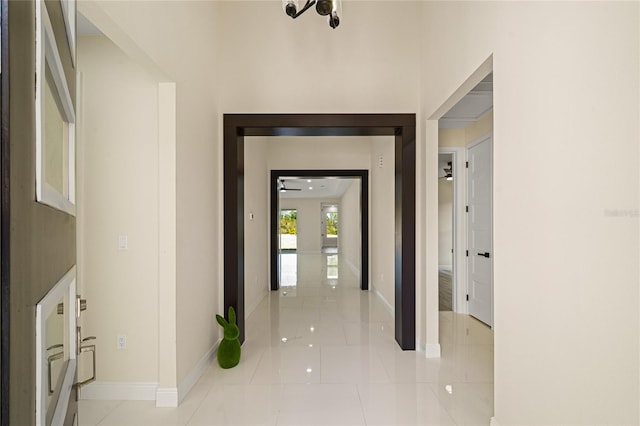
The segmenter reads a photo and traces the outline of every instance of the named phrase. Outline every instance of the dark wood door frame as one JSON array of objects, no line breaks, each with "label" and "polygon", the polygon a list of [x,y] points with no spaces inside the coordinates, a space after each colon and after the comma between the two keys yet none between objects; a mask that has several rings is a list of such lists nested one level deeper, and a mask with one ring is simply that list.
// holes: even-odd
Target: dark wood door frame
[{"label": "dark wood door frame", "polygon": [[9,214],[10,210],[9,173],[9,83],[9,64],[8,21],[8,0],[0,0],[0,31],[4,36],[1,40],[2,45],[1,54],[2,71],[0,82],[0,100],[1,104],[0,131],[0,232],[1,239],[0,248],[0,363],[0,424],[9,424],[9,374],[10,370],[9,359],[9,333],[10,329],[9,318],[10,299],[9,276],[10,259],[9,255],[10,241],[10,231]]},{"label": "dark wood door frame", "polygon": [[225,114],[223,127],[224,197],[224,312],[232,305],[236,309],[241,342],[245,339],[244,305],[244,136],[394,136],[395,156],[395,339],[403,350],[415,350],[415,203],[416,159],[416,114]]},{"label": "dark wood door frame", "polygon": [[359,179],[361,183],[360,192],[360,233],[361,237],[360,286],[361,290],[368,290],[369,274],[369,259],[368,255],[369,249],[368,217],[369,213],[368,194],[368,170],[271,170],[270,179],[270,252],[270,263],[271,291],[279,290],[279,260],[278,229],[280,225],[278,180],[282,177],[311,178],[318,178],[327,177],[345,179]]}]

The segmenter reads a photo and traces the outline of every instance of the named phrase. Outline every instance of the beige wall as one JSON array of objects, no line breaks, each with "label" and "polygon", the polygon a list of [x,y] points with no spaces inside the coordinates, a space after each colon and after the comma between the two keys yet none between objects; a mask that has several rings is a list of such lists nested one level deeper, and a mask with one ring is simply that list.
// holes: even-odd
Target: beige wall
[{"label": "beige wall", "polygon": [[[370,203],[371,214],[370,233],[370,251],[371,283],[373,290],[383,297],[389,306],[393,307],[395,299],[394,288],[395,277],[394,273],[395,257],[395,172],[394,149],[394,138],[390,137],[384,138],[378,137],[371,150],[372,157]],[[384,158],[382,168],[379,162],[380,155]]]},{"label": "beige wall", "polygon": [[[245,319],[249,316],[268,292],[270,287],[268,269],[270,243],[268,237],[269,221],[269,212],[267,208],[269,196],[269,176],[266,163],[267,151],[267,143],[266,139],[251,138],[245,145],[245,172],[244,176],[245,188],[245,217],[244,221],[245,229]],[[253,220],[250,219],[250,214],[253,214]]]},{"label": "beige wall", "polygon": [[477,121],[469,125],[465,128],[451,128],[439,129],[438,134],[438,145],[441,147],[458,147],[467,146],[472,143],[485,136],[493,130],[493,109],[479,117]]},{"label": "beige wall", "polygon": [[[498,424],[638,424],[638,220],[631,214],[615,215],[612,211],[632,212],[638,210],[638,74],[638,3],[425,2],[423,20],[424,35],[423,106],[428,119],[487,58],[493,54],[494,90],[495,404],[495,418]],[[434,168],[438,141],[430,131],[427,135],[427,157]],[[435,179],[427,179],[427,193],[435,191]],[[438,224],[427,224],[433,233]],[[611,185],[612,180],[625,185]]]},{"label": "beige wall", "polygon": [[92,16],[104,17],[101,22],[113,22],[112,27],[99,29],[109,30],[109,36],[119,33],[118,44],[129,53],[138,53],[136,60],[149,68],[158,67],[161,81],[176,82],[176,145],[174,154],[176,191],[175,214],[175,289],[173,295],[168,294],[175,302],[174,340],[170,342],[176,352],[177,364],[171,386],[181,383],[210,349],[221,334],[214,315],[221,309],[221,276],[222,218],[221,202],[222,182],[219,176],[221,150],[218,140],[221,119],[218,114],[216,90],[216,44],[219,33],[212,23],[216,21],[216,2],[160,2],[98,1],[79,4],[80,11],[92,11]]},{"label": "beige wall", "polygon": [[339,229],[338,233],[339,237],[339,251],[341,258],[345,260],[353,269],[361,273],[361,218],[360,220],[361,212],[360,197],[361,185],[360,180],[353,180],[343,195],[340,200],[339,220],[338,225]]},{"label": "beige wall", "polygon": [[444,129],[438,129],[438,145],[441,147],[456,147],[465,146],[466,137],[464,128],[448,128]]},{"label": "beige wall", "polygon": [[464,128],[465,145],[467,146],[477,141],[488,134],[493,131],[493,109],[483,115],[475,122]]},{"label": "beige wall", "polygon": [[325,19],[305,15],[303,19],[292,20],[275,1],[231,1],[219,3],[218,21],[212,24],[221,36],[217,60],[220,75],[219,100],[221,111],[240,112],[416,112],[419,107],[420,96],[417,88],[420,78],[420,2],[408,2],[399,7],[392,2],[367,1],[351,2],[344,5],[344,12],[348,19],[335,31],[330,31]]},{"label": "beige wall", "polygon": [[[97,380],[101,382],[158,382],[158,122],[158,82],[130,59],[106,37],[80,37],[78,45],[78,70],[81,74],[79,113],[81,126],[78,131],[81,148],[78,153],[78,225],[78,237],[83,248],[82,260],[79,266],[79,293],[88,300],[88,309],[83,314],[84,334],[98,336],[100,354]],[[127,335],[127,350],[116,350],[116,340],[118,334]],[[128,236],[128,250],[118,250],[118,235]]]}]

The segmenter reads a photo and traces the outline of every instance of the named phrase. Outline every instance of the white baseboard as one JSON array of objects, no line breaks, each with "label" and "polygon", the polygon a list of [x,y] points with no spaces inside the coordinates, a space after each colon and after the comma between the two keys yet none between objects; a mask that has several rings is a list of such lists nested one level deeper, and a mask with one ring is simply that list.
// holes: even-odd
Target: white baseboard
[{"label": "white baseboard", "polygon": [[395,317],[395,310],[393,306],[387,301],[377,289],[373,288],[374,293],[380,300],[391,315]]},{"label": "white baseboard", "polygon": [[491,417],[490,420],[490,426],[500,426],[498,422],[495,417]]},{"label": "white baseboard", "polygon": [[265,287],[264,289],[261,293],[260,297],[256,298],[256,300],[249,305],[248,306],[245,302],[245,320],[249,318],[249,317],[262,301],[269,293],[269,292]]},{"label": "white baseboard", "polygon": [[218,339],[214,344],[200,360],[183,380],[177,388],[159,388],[158,383],[152,382],[94,382],[82,388],[80,394],[80,399],[101,400],[145,400],[156,401],[156,407],[177,407],[208,368],[214,359],[219,343]]},{"label": "white baseboard", "polygon": [[174,387],[172,388],[158,388],[156,392],[156,407],[177,407],[179,404],[178,389]]},{"label": "white baseboard", "polygon": [[441,356],[441,348],[440,344],[426,344],[425,347],[425,357],[428,358],[440,358]]},{"label": "white baseboard", "polygon": [[85,386],[81,390],[80,399],[105,400],[156,400],[156,392],[158,388],[158,383],[152,382],[94,382]]},{"label": "white baseboard", "polygon": [[347,259],[342,258],[342,259],[346,264],[352,272],[356,277],[360,278],[360,269],[354,264],[349,260]]},{"label": "white baseboard", "polygon": [[186,396],[215,359],[220,340],[217,340],[213,345],[198,362],[182,381],[177,388],[177,399],[176,406],[183,401]]}]

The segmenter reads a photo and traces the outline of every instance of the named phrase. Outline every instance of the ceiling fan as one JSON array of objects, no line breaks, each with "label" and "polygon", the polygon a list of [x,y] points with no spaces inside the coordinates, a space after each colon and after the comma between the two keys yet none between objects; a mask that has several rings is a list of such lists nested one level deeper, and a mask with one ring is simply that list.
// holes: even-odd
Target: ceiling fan
[{"label": "ceiling fan", "polygon": [[299,188],[287,188],[285,184],[285,180],[284,179],[280,179],[279,182],[279,186],[280,186],[279,190],[280,192],[295,191],[300,191],[303,189]]},{"label": "ceiling fan", "polygon": [[448,162],[448,167],[444,167],[443,169],[445,173],[444,176],[441,176],[437,179],[446,179],[447,181],[451,181],[453,180],[452,167],[452,162]]}]

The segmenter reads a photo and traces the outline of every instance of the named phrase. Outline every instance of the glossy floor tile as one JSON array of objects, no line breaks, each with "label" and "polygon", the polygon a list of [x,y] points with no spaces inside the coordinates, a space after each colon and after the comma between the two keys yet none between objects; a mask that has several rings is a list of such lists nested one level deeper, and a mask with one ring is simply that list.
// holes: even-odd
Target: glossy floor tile
[{"label": "glossy floor tile", "polygon": [[440,312],[440,332],[443,357],[439,359],[426,359],[423,352],[401,351],[393,338],[394,321],[384,303],[370,292],[360,291],[357,277],[333,254],[288,254],[285,273],[288,284],[264,299],[246,321],[246,334],[241,363],[233,369],[223,370],[216,364],[211,365],[178,408],[156,408],[152,401],[80,401],[79,425],[488,425],[493,412],[493,334],[490,328],[469,316],[448,312]]}]

